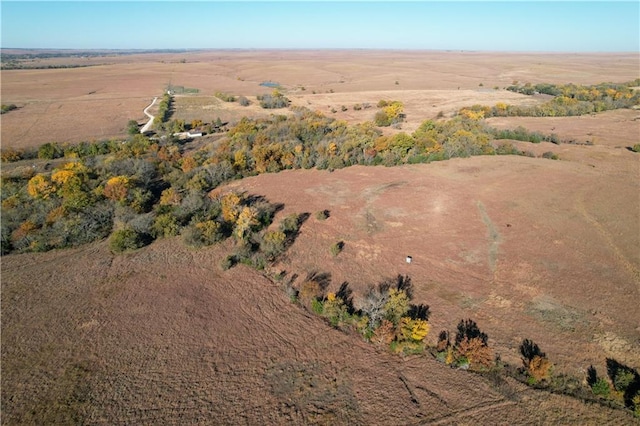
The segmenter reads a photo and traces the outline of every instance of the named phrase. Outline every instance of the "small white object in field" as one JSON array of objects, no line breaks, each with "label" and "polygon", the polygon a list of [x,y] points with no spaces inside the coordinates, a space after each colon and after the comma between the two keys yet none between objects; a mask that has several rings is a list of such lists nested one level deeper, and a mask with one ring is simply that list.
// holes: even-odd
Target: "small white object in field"
[{"label": "small white object in field", "polygon": [[411,256],[407,256],[406,259],[406,263],[410,263],[409,264],[412,262],[412,258]]}]

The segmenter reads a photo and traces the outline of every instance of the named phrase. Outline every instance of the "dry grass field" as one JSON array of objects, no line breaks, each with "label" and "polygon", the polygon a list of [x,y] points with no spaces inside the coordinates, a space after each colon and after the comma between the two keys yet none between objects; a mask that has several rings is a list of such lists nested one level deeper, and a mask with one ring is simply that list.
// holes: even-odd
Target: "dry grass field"
[{"label": "dry grass field", "polygon": [[[75,249],[3,256],[1,292],[2,424],[404,424],[638,424],[628,412],[534,389],[509,378],[495,378],[448,368],[428,355],[397,356],[334,328],[288,299],[282,285],[241,264],[224,272],[219,263],[232,249],[227,243],[204,249],[190,249],[177,237],[158,241],[133,253],[114,256],[104,241]],[[284,205],[274,223],[291,213],[311,213],[291,249],[272,269],[285,272],[285,280],[315,271],[331,274],[331,291],[347,280],[359,298],[368,286],[403,273],[412,276],[415,302],[431,306],[429,344],[434,344],[441,329],[453,331],[460,318],[473,318],[489,336],[489,344],[503,360],[519,366],[518,346],[524,337],[536,341],[554,364],[554,374],[566,374],[584,381],[590,364],[604,375],[607,356],[640,369],[640,155],[625,148],[640,141],[640,111],[616,110],[591,116],[554,118],[493,118],[488,121],[495,127],[513,128],[520,125],[584,144],[513,143],[538,155],[553,151],[561,160],[512,156],[486,156],[388,168],[357,166],[334,171],[294,170],[251,177],[225,185]],[[353,104],[388,99],[403,100],[407,117],[402,130],[412,131],[423,120],[476,103],[534,103],[537,99],[494,88],[519,82],[590,83],[627,81],[638,77],[638,55],[495,54],[470,52],[294,51],[207,52],[76,59],[110,64],[70,69],[2,71],[2,100],[21,108],[2,116],[2,147],[30,147],[53,140],[75,142],[123,135],[127,120],[143,118],[142,109],[170,83],[201,90],[197,95],[176,97],[176,118],[237,120],[242,114],[266,114],[260,107],[225,103],[212,96],[217,91],[254,97],[269,90],[258,85],[265,80],[280,82],[293,102],[351,122],[370,121],[376,109],[353,111]],[[344,241],[344,251],[334,257],[329,249],[337,241]],[[329,219],[320,221],[313,213],[327,209]]]},{"label": "dry grass field", "polygon": [[[515,81],[537,83],[541,82],[597,84],[604,81],[627,82],[637,77],[638,61],[635,54],[566,55],[562,54],[498,54],[474,52],[388,51],[279,51],[215,51],[113,56],[67,59],[68,64],[96,64],[89,67],[65,69],[8,70],[2,72],[0,95],[4,104],[15,104],[21,108],[3,116],[0,131],[3,147],[26,148],[49,142],[74,143],[125,136],[127,122],[132,119],[145,121],[143,110],[155,96],[160,96],[169,84],[199,89],[199,96],[208,97],[219,91],[251,97],[271,90],[259,84],[268,80],[279,83],[296,104],[310,107],[329,114],[331,109],[363,102],[377,103],[381,98],[402,100],[406,105],[407,119],[406,130],[413,130],[422,120],[435,117],[439,111],[449,114],[470,103],[507,101],[514,104],[531,102],[532,98],[503,91],[493,91],[494,87],[504,88]],[[236,117],[247,112],[235,104],[242,112],[203,110],[200,118]],[[356,121],[372,120],[375,110],[368,110],[355,114],[351,111],[335,116]],[[61,58],[38,60],[37,65],[61,65]]]}]

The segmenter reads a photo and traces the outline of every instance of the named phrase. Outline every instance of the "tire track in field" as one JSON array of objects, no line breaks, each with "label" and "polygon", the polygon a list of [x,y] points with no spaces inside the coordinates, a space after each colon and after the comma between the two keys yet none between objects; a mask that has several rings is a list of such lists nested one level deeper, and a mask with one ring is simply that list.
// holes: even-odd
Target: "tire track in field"
[{"label": "tire track in field", "polygon": [[489,246],[488,250],[489,264],[491,271],[494,275],[494,279],[495,278],[497,262],[497,258],[499,245],[501,241],[501,237],[487,213],[485,207],[482,202],[478,200],[477,202],[477,206],[481,216],[482,220],[486,226],[488,231]]},{"label": "tire track in field", "polygon": [[417,423],[413,423],[416,425],[429,425],[452,424],[458,424],[453,420],[461,420],[461,418],[466,417],[474,416],[479,413],[503,407],[517,404],[515,401],[503,400],[493,401],[483,403],[467,408],[456,410],[449,414],[433,419],[426,419]]},{"label": "tire track in field", "polygon": [[590,224],[594,227],[604,240],[606,244],[612,251],[613,257],[631,274],[632,278],[639,290],[640,290],[640,271],[634,264],[630,262],[613,240],[611,233],[604,228],[601,223],[596,220],[588,211],[584,202],[584,193],[581,193],[577,199],[575,204],[578,211],[585,219]]}]

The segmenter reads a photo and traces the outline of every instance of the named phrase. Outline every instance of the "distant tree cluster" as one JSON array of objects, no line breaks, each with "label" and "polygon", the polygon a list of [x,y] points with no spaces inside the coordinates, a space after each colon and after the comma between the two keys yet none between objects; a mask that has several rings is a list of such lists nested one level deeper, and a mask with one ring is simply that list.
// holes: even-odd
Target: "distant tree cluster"
[{"label": "distant tree cluster", "polygon": [[480,105],[462,108],[458,114],[476,120],[491,117],[524,116],[543,117],[576,116],[616,109],[627,108],[640,105],[640,91],[636,91],[632,87],[637,86],[640,81],[635,81],[623,84],[604,83],[592,86],[586,86],[570,84],[566,85],[540,84],[536,85],[526,84],[522,86],[509,86],[507,90],[525,94],[531,94],[542,93],[554,96],[554,98],[542,104],[533,106],[518,106],[499,103],[492,107]]},{"label": "distant tree cluster", "polygon": [[401,101],[390,101],[382,100],[377,103],[377,107],[382,109],[375,114],[374,121],[377,126],[385,127],[401,123],[404,119],[404,107]]},{"label": "distant tree cluster", "polygon": [[216,92],[215,95],[217,98],[225,102],[234,102],[236,101],[236,97],[233,95],[221,92]]},{"label": "distant tree cluster", "polygon": [[164,127],[164,123],[168,121],[172,113],[172,109],[173,97],[170,93],[165,93],[163,96],[161,103],[160,101],[158,112],[154,119],[154,126],[161,131]]},{"label": "distant tree cluster", "polygon": [[260,107],[267,109],[276,109],[288,107],[290,104],[290,100],[287,98],[276,88],[272,92],[271,94],[260,95],[256,97],[260,103]]}]

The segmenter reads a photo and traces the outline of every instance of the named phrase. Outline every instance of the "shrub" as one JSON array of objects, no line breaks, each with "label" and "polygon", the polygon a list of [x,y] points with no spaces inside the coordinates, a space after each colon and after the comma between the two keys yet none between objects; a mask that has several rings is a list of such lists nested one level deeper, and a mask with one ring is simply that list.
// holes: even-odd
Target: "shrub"
[{"label": "shrub", "polygon": [[284,232],[280,231],[267,231],[264,235],[260,244],[260,249],[268,259],[273,260],[277,256],[282,253],[285,249],[286,236]]},{"label": "shrub", "polygon": [[320,210],[322,211],[317,211],[315,214],[316,219],[319,220],[325,220],[329,218],[329,214],[330,214],[328,210]]},{"label": "shrub", "polygon": [[523,364],[529,375],[536,382],[544,379],[548,379],[549,377],[552,365],[551,362],[547,359],[546,354],[542,352],[537,344],[528,339],[524,339],[519,348],[522,356]]},{"label": "shrub", "polygon": [[227,270],[231,268],[237,263],[236,258],[232,255],[227,255],[221,260],[220,265],[221,269],[226,270]]},{"label": "shrub", "polygon": [[3,114],[11,111],[17,109],[17,106],[14,104],[3,104],[1,105],[0,114]]},{"label": "shrub", "polygon": [[596,395],[606,397],[608,397],[610,393],[610,386],[608,382],[603,378],[598,378],[595,383],[591,386],[592,392]]},{"label": "shrub", "polygon": [[318,315],[322,315],[323,313],[323,303],[320,299],[315,298],[311,300],[311,309],[314,313]]},{"label": "shrub", "polygon": [[285,217],[280,224],[280,230],[288,236],[297,233],[300,227],[300,217],[297,213],[292,213]]},{"label": "shrub", "polygon": [[550,151],[549,151],[542,153],[542,158],[548,159],[557,160],[559,159],[558,155]]},{"label": "shrub", "polygon": [[216,97],[225,102],[235,102],[236,100],[235,96],[233,96],[233,95],[220,92],[216,92],[215,95]]},{"label": "shrub", "polygon": [[640,152],[640,143],[633,145],[631,149],[634,152]]},{"label": "shrub", "polygon": [[391,122],[389,118],[385,112],[383,111],[379,111],[375,114],[374,119],[374,121],[377,126],[383,127],[390,126]]},{"label": "shrub", "polygon": [[165,237],[165,238],[174,236],[178,235],[179,230],[179,226],[177,220],[173,214],[169,213],[164,213],[157,216],[152,226],[152,234],[157,238]]},{"label": "shrub", "polygon": [[343,298],[337,297],[335,293],[329,293],[323,305],[323,310],[322,315],[328,319],[330,323],[333,327],[338,327],[348,320],[349,316],[347,307],[345,304]]},{"label": "shrub", "polygon": [[313,280],[307,280],[300,285],[300,289],[298,295],[301,302],[304,306],[310,307],[312,303],[316,299],[321,296],[321,291],[320,286],[318,282]]},{"label": "shrub", "polygon": [[340,241],[333,244],[332,245],[330,249],[332,255],[335,257],[339,254],[340,254],[343,249],[344,245],[344,242]]},{"label": "shrub", "polygon": [[13,162],[21,160],[23,157],[23,152],[10,147],[9,148],[3,149],[1,151],[0,157],[2,162]]},{"label": "shrub", "polygon": [[111,236],[109,242],[110,249],[115,253],[120,253],[135,250],[145,245],[145,240],[143,236],[131,228],[125,228],[115,231]]},{"label": "shrub", "polygon": [[487,345],[479,336],[474,338],[465,338],[457,345],[456,349],[460,357],[464,358],[472,366],[490,367],[493,363],[494,359],[492,350]]},{"label": "shrub", "polygon": [[248,98],[247,98],[244,96],[240,96],[238,99],[238,101],[241,106],[245,106],[245,107],[250,105],[251,103]]},{"label": "shrub", "polygon": [[54,143],[46,143],[41,146],[38,150],[38,158],[43,159],[51,159],[63,157],[64,153],[62,149],[58,144]]},{"label": "shrub", "polygon": [[266,94],[258,97],[261,107],[267,109],[277,109],[281,108],[288,107],[291,101],[283,95],[276,89],[272,94]]},{"label": "shrub", "polygon": [[634,381],[635,377],[635,373],[628,369],[624,369],[622,368],[618,370],[613,378],[613,385],[616,391],[625,392],[628,388],[630,384]]}]

